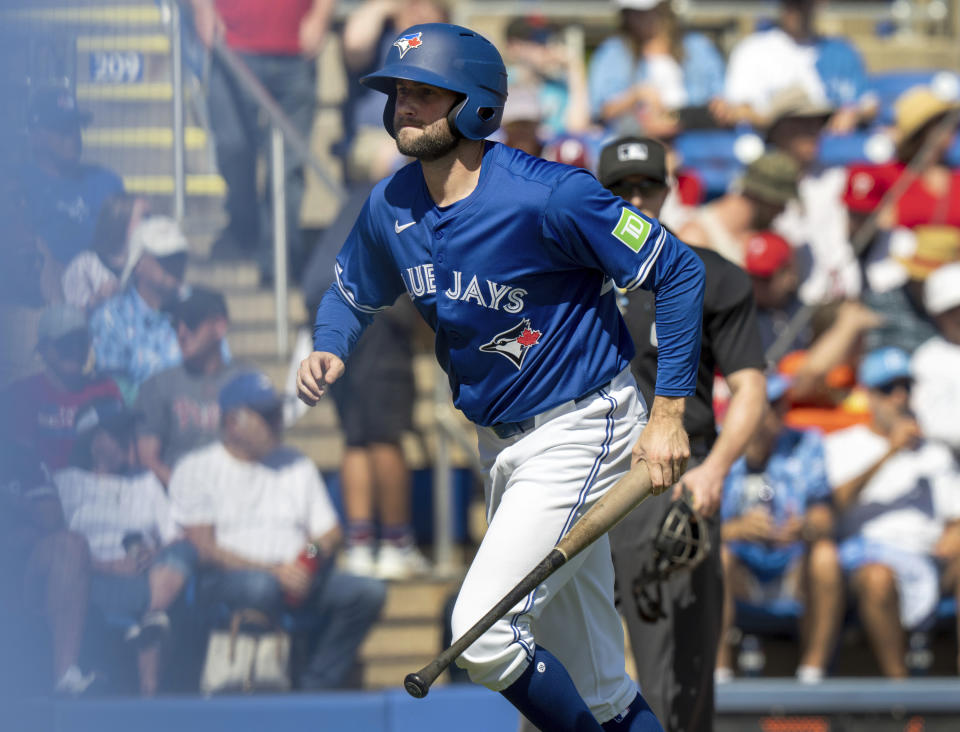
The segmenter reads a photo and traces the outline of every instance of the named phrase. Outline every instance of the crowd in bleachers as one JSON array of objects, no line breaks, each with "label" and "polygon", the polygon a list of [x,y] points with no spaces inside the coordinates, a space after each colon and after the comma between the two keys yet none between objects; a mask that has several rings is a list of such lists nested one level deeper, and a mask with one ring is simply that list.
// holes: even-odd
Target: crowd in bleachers
[{"label": "crowd in bleachers", "polygon": [[[717,662],[717,681],[736,676],[736,626],[753,612],[796,620],[801,647],[799,679],[814,682],[828,676],[841,628],[852,617],[864,630],[883,675],[903,678],[908,636],[944,622],[956,634],[960,578],[960,192],[956,136],[960,112],[957,76],[944,72],[871,76],[850,41],[816,35],[815,1],[783,0],[775,23],[739,40],[726,57],[708,36],[688,30],[667,1],[615,0],[620,27],[584,58],[581,33],[538,16],[512,18],[502,29],[511,89],[498,139],[536,155],[592,169],[601,144],[622,133],[657,137],[670,146],[670,190],[661,218],[685,242],[715,250],[750,275],[768,366],[766,417],[727,477],[723,502],[724,636]],[[233,359],[227,344],[229,317],[222,293],[184,283],[191,245],[178,223],[124,192],[120,177],[83,159],[81,128],[88,120],[68,89],[37,90],[27,113],[28,160],[4,188],[6,244],[0,273],[5,319],[3,415],[2,559],[5,635],[40,622],[53,686],[63,694],[82,694],[100,674],[85,661],[84,637],[121,637],[136,658],[140,693],[163,691],[163,654],[175,655],[177,633],[252,625],[295,632],[305,637],[306,658],[294,683],[303,689],[338,688],[352,684],[357,650],[385,601],[372,551],[374,510],[367,504],[341,525],[314,464],[283,444],[283,400],[260,374]],[[366,0],[336,27],[329,3],[304,3],[303,15],[263,30],[241,15],[256,4],[193,1],[197,32],[208,45],[220,34],[249,60],[267,87],[309,133],[315,105],[315,53],[328,35],[337,34],[349,82],[338,154],[352,197],[328,232],[344,232],[374,181],[403,163],[383,126],[381,97],[357,83],[379,64],[400,30],[414,23],[448,19],[449,7],[438,0]],[[212,251],[215,258],[245,256],[267,262],[256,182],[256,108],[228,109],[236,89],[227,69],[214,66],[210,92],[211,122],[231,220]],[[332,246],[317,247],[311,267],[295,215],[292,270],[312,306],[332,279]],[[412,544],[408,508],[395,506],[381,515],[397,578],[425,569]],[[387,475],[406,469],[392,434],[379,455]],[[298,211],[304,171],[288,170],[293,211]],[[286,48],[243,46],[253,36],[286,39]],[[350,562],[348,574],[335,568],[338,547],[345,542]],[[282,91],[266,82],[283,77]]]}]

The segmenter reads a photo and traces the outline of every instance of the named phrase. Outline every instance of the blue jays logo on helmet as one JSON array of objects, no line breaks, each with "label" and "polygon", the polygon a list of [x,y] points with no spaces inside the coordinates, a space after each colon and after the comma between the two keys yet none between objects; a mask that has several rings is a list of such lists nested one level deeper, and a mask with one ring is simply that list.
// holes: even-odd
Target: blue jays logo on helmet
[{"label": "blue jays logo on helmet", "polygon": [[399,55],[401,60],[409,50],[417,48],[422,45],[422,31],[401,36],[392,44],[399,49]]}]

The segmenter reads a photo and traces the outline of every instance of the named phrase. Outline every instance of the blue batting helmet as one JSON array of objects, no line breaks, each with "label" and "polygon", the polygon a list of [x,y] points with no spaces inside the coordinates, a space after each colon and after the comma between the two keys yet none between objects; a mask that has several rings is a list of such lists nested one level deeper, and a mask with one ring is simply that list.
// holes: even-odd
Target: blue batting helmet
[{"label": "blue batting helmet", "polygon": [[464,27],[442,23],[430,23],[412,26],[401,33],[393,44],[382,69],[362,78],[361,83],[387,95],[383,118],[387,131],[395,137],[393,124],[396,102],[396,80],[400,79],[432,85],[464,96],[451,110],[447,117],[454,133],[473,140],[485,139],[500,126],[507,93],[507,76],[503,60],[494,45],[481,35]]}]

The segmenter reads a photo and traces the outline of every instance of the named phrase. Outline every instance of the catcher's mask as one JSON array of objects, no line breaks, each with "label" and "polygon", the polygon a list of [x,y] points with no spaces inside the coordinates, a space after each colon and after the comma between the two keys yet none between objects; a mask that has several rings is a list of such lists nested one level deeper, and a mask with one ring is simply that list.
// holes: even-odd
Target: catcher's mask
[{"label": "catcher's mask", "polygon": [[689,496],[685,495],[671,503],[654,540],[654,558],[652,567],[646,566],[634,583],[633,590],[639,614],[646,622],[654,622],[666,616],[662,608],[661,583],[677,571],[692,570],[701,563],[710,550],[709,534],[702,518],[692,505]]}]

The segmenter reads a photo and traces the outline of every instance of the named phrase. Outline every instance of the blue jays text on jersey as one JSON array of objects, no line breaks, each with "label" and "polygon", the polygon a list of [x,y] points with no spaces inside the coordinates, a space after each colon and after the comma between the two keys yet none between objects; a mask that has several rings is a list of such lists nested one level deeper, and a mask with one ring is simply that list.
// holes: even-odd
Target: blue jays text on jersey
[{"label": "blue jays text on jersey", "polygon": [[660,346],[656,394],[685,397],[694,391],[699,349],[704,268],[699,258],[652,219],[643,216],[601,186],[587,171],[544,161],[500,144],[487,142],[477,186],[470,195],[448,207],[438,208],[428,193],[419,162],[412,163],[375,186],[336,261],[336,281],[320,303],[315,326],[314,349],[346,357],[373,315],[406,291],[436,334],[435,353],[449,378],[456,406],[480,426],[522,420],[592,391],[627,367],[634,351],[609,280],[628,290],[641,287],[655,291]]}]

